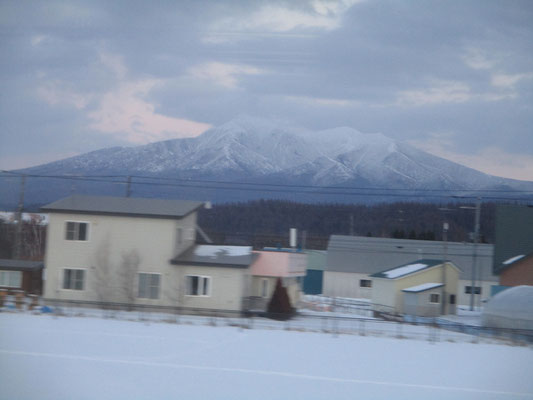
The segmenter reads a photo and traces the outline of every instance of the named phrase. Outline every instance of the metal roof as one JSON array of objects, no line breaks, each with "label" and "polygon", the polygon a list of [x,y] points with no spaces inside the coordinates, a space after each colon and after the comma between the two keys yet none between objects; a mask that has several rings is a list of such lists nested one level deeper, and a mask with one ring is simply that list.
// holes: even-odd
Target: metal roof
[{"label": "metal roof", "polygon": [[404,289],[401,291],[405,292],[416,293],[420,293],[429,290],[444,286],[444,284],[440,283],[426,283]]},{"label": "metal roof", "polygon": [[184,265],[207,266],[231,268],[248,268],[257,258],[259,255],[252,253],[252,247],[246,246],[228,246],[206,245],[198,245],[192,247],[172,260],[171,263],[175,265]]},{"label": "metal roof", "polygon": [[533,258],[533,253],[529,253],[531,254],[522,255],[518,255],[507,260],[502,263],[500,268],[497,273],[501,273],[503,270],[514,267],[514,266],[532,258]]},{"label": "metal roof", "polygon": [[19,260],[9,259],[0,259],[0,269],[5,270],[28,271],[38,270],[44,268],[44,263],[41,261]]},{"label": "metal roof", "polygon": [[[444,241],[430,241],[353,236],[332,235],[329,241],[326,267],[326,271],[362,273],[370,275],[388,269],[393,268],[403,263],[410,263],[418,259],[444,259]],[[460,279],[471,279],[474,243],[447,242],[447,254],[446,259],[450,261],[460,269]],[[477,244],[476,278],[488,281],[498,281],[497,277],[492,274],[492,264],[493,244]]]},{"label": "metal roof", "polygon": [[46,205],[40,209],[44,212],[75,213],[85,214],[112,215],[157,218],[163,218],[180,219],[195,211],[203,206],[204,202],[176,200],[140,198],[97,196],[74,195]]},{"label": "metal roof", "polygon": [[400,278],[422,271],[442,264],[444,260],[421,259],[404,264],[375,273],[369,276],[390,279],[395,279]]}]

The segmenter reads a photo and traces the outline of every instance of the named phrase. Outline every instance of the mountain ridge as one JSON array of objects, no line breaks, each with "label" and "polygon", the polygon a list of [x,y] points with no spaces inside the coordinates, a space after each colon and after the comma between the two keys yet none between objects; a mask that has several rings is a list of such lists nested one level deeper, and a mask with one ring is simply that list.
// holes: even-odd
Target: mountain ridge
[{"label": "mountain ridge", "polygon": [[[523,190],[533,190],[533,182],[521,181],[491,176],[486,174],[425,152],[405,143],[396,141],[380,133],[372,134],[363,133],[349,127],[340,127],[315,131],[280,122],[246,116],[241,116],[193,138],[173,139],[132,147],[112,147],[17,171],[25,174],[56,175],[93,175],[100,174],[135,175],[196,180],[202,179],[271,184],[276,183],[334,187],[339,186],[362,185],[375,188],[423,190],[440,189],[455,190],[459,194],[470,191],[490,190],[495,188],[506,189],[511,193]],[[50,194],[41,187],[40,192],[43,197],[50,198]],[[223,201],[220,196],[214,193],[215,201]],[[164,197],[171,195],[163,190],[160,194]],[[243,201],[251,197],[242,192]],[[209,196],[205,189],[202,195]]]}]

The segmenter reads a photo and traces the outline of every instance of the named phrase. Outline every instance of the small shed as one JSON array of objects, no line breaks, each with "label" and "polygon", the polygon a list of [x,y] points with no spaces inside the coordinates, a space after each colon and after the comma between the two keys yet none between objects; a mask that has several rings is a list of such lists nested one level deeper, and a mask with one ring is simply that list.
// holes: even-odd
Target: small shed
[{"label": "small shed", "polygon": [[456,312],[457,294],[460,270],[450,261],[427,259],[421,259],[389,269],[371,275],[373,282],[372,301],[376,309],[385,312],[393,312],[402,314],[408,312],[419,311],[424,314],[429,313],[433,315],[452,314]]},{"label": "small shed", "polygon": [[402,290],[404,294],[404,313],[410,315],[425,317],[433,317],[441,314],[441,304],[440,300],[442,288],[444,285],[441,283],[426,283],[407,288]]},{"label": "small shed", "polygon": [[42,276],[44,265],[43,261],[18,260],[10,259],[0,259],[0,291],[8,292],[21,291],[27,294],[34,294],[38,295],[42,294]]}]

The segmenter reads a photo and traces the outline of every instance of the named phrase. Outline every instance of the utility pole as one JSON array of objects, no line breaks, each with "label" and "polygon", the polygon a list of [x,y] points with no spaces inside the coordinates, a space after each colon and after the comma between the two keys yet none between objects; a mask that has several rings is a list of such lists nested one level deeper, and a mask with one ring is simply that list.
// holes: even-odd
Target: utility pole
[{"label": "utility pole", "polygon": [[132,175],[128,176],[127,182],[126,193],[126,197],[130,197],[131,195],[131,184],[132,178],[131,176]]},{"label": "utility pole", "polygon": [[473,256],[472,273],[472,282],[471,293],[470,310],[472,311],[474,310],[475,288],[476,279],[477,259],[477,247],[479,235],[480,223],[480,218],[481,200],[478,196],[476,203],[475,212],[475,219],[474,242]]},{"label": "utility pole", "polygon": [[475,207],[466,206],[462,206],[459,208],[466,209],[475,209],[475,219],[474,232],[473,243],[474,241],[473,252],[472,266],[471,277],[471,289],[470,306],[470,310],[473,311],[474,309],[475,298],[476,286],[475,288],[476,281],[477,259],[477,246],[479,237],[480,223],[481,199],[479,196],[476,201]]},{"label": "utility pole", "polygon": [[26,175],[22,174],[21,177],[20,196],[16,216],[17,225],[16,228],[15,246],[14,253],[14,259],[20,259],[22,251],[21,246],[22,248],[22,224],[23,226],[22,214],[24,206],[24,202],[25,186]]},{"label": "utility pole", "polygon": [[447,222],[442,223],[442,236],[444,243],[444,256],[442,262],[442,293],[441,310],[441,314],[446,315],[447,292],[446,291],[446,263],[448,260],[448,228],[449,226]]}]

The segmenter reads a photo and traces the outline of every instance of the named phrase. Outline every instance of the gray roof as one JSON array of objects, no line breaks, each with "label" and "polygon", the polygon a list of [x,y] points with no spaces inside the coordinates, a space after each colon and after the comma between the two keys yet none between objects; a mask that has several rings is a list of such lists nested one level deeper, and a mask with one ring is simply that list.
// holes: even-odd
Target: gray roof
[{"label": "gray roof", "polygon": [[142,217],[179,219],[184,217],[195,211],[203,206],[203,202],[192,201],[157,199],[119,197],[74,195],[46,205],[40,209],[44,212],[72,213],[81,214],[114,215]]},{"label": "gray roof", "polygon": [[[444,241],[429,241],[367,237],[332,235],[328,245],[328,249],[326,271],[348,272],[372,274],[423,258],[444,259]],[[454,263],[461,270],[460,279],[471,279],[473,247],[475,246],[471,243],[447,242],[447,254],[446,259]],[[492,263],[493,245],[487,244],[477,244],[477,272],[483,281],[498,281],[497,277],[492,274]]]},{"label": "gray roof", "polygon": [[252,247],[244,246],[229,246],[207,245],[197,245],[192,247],[172,260],[171,263],[175,265],[183,265],[206,266],[232,268],[248,268],[257,258],[259,255],[252,253]]},{"label": "gray roof", "polygon": [[6,259],[0,259],[0,269],[5,270],[27,271],[31,271],[38,270],[44,268],[44,262],[40,261],[20,260]]}]

